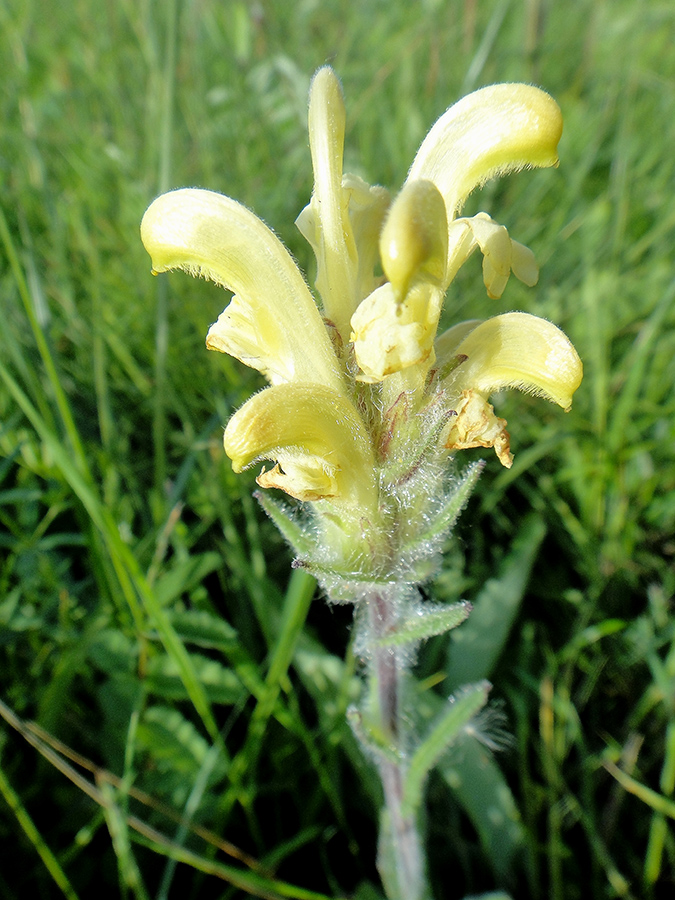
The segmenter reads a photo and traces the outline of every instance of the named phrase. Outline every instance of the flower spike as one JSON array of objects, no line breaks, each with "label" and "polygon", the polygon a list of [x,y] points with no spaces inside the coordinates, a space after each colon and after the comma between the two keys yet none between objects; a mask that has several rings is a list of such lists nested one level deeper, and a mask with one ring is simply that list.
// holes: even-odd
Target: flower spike
[{"label": "flower spike", "polygon": [[388,191],[342,171],[346,114],[340,82],[328,66],[313,77],[309,102],[309,140],[314,176],[312,197],[295,222],[316,256],[318,305],[287,250],[256,216],[232,199],[201,190],[177,191],[156,199],[143,218],[142,235],[156,272],[177,268],[209,277],[235,294],[208,334],[207,347],[231,354],[262,372],[271,384],[240,406],[225,427],[224,446],[235,472],[270,460],[257,477],[259,487],[284,491],[292,502],[265,495],[261,503],[298,554],[295,564],[316,576],[331,601],[358,603],[353,650],[362,660],[367,682],[360,704],[349,708],[350,723],[381,774],[384,802],[378,864],[388,896],[416,900],[430,897],[418,824],[424,782],[432,766],[458,738],[486,701],[489,685],[483,680],[453,697],[424,737],[410,727],[421,720],[409,701],[421,694],[405,680],[420,642],[456,626],[467,616],[468,604],[445,609],[422,599],[418,586],[439,571],[442,549],[483,465],[475,462],[462,477],[450,458],[467,448],[492,448],[505,467],[513,463],[506,420],[497,417],[488,399],[493,392],[512,387],[540,395],[568,409],[582,376],[582,365],[570,341],[551,322],[520,312],[460,323],[437,336],[445,292],[464,262],[478,249],[483,257],[483,280],[490,298],[500,298],[512,273],[527,285],[535,285],[539,274],[534,256],[486,213],[457,219],[468,193],[491,177],[527,166],[555,166],[562,124],[558,105],[538,88],[515,84],[486,87],[457,102],[439,119],[421,145],[403,187],[390,203]]},{"label": "flower spike", "polygon": [[388,191],[342,171],[346,115],[341,85],[329,66],[317,71],[310,89],[308,125],[314,180],[312,198],[296,222],[315,252],[321,311],[287,250],[265,224],[237,201],[205,190],[178,190],[156,199],[146,212],[140,229],[156,273],[177,267],[211,279],[234,292],[231,301],[207,333],[207,348],[230,354],[263,373],[273,387],[255,396],[233,416],[225,432],[225,448],[237,471],[261,459],[273,459],[275,466],[258,477],[261,486],[279,488],[301,501],[334,503],[356,523],[363,509],[372,525],[388,506],[385,472],[403,471],[406,465],[374,454],[386,429],[382,409],[406,409],[395,423],[403,438],[388,437],[386,447],[409,447],[415,461],[424,427],[414,416],[431,414],[429,443],[442,455],[468,447],[493,446],[505,466],[511,463],[508,434],[487,400],[492,392],[511,387],[539,394],[567,408],[581,379],[581,363],[568,339],[552,324],[520,312],[460,324],[436,339],[445,291],[469,256],[479,248],[483,258],[483,278],[489,297],[500,298],[512,272],[528,286],[539,279],[535,256],[487,214],[455,218],[469,193],[490,177],[528,166],[555,166],[562,122],[558,105],[542,90],[523,84],[495,85],[478,90],[453,105],[438,119],[419,149],[401,191],[390,204]]}]

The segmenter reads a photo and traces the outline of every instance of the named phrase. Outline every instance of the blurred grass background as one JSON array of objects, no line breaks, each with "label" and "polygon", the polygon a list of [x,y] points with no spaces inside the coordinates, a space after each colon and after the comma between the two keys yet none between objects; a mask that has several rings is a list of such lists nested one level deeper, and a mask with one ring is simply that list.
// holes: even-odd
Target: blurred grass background
[{"label": "blurred grass background", "polygon": [[[508,472],[491,459],[430,594],[439,598],[477,597],[503,627],[504,650],[494,661],[494,738],[504,719],[512,740],[463,783],[445,769],[429,783],[429,841],[436,896],[448,900],[498,887],[524,898],[666,897],[675,886],[675,634],[673,612],[675,537],[675,10],[667,0],[472,0],[389,2],[194,0],[73,0],[52,8],[37,0],[3,0],[0,10],[0,689],[6,723],[0,730],[0,894],[4,897],[234,897],[247,890],[261,896],[376,898],[375,849],[377,786],[344,721],[356,684],[349,642],[350,611],[313,602],[310,579],[289,569],[290,555],[252,498],[253,472],[234,478],[221,446],[222,423],[259,383],[257,374],[203,347],[204,335],[227,301],[221,290],[179,275],[154,280],[137,231],[143,211],[161,190],[191,184],[222,191],[254,208],[308,267],[310,256],[292,222],[311,192],[305,101],[312,72],[330,61],[344,82],[348,114],[346,169],[396,189],[431,123],[460,95],[484,84],[515,79],[539,84],[558,99],[565,119],[560,169],[514,175],[471,197],[469,212],[484,208],[535,251],[543,271],[532,291],[512,280],[501,302],[486,299],[475,259],[452,287],[446,307],[448,322],[519,308],[549,317],[567,331],[584,359],[585,379],[569,415],[523,395],[500,397],[500,411],[509,421],[517,462]],[[94,773],[69,762],[90,783],[95,802],[25,740],[44,746],[46,735],[12,720],[10,709],[95,763]],[[453,664],[442,642],[431,642],[419,664],[429,696],[452,686]],[[511,813],[511,828],[472,816],[490,772]],[[205,827],[258,860],[224,857],[194,832]],[[166,817],[160,802],[179,812],[181,824]]]}]

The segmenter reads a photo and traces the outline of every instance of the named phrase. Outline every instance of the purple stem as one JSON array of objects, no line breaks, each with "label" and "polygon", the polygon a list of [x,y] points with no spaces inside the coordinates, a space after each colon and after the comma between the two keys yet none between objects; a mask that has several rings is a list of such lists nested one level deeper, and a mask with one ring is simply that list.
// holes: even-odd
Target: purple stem
[{"label": "purple stem", "polygon": [[[404,732],[404,722],[400,714],[402,682],[406,667],[401,653],[396,647],[375,647],[371,672],[376,681],[380,721],[383,734],[397,752],[397,759],[382,757],[378,763],[382,781],[385,805],[389,820],[389,834],[382,835],[394,845],[385,854],[387,858],[395,860],[398,898],[402,900],[420,900],[425,894],[423,854],[415,816],[403,814],[403,790],[406,768],[407,743]],[[395,628],[397,616],[395,593],[398,587],[393,585],[388,589],[383,587],[373,593],[369,599],[369,614],[371,633],[375,642]]]}]

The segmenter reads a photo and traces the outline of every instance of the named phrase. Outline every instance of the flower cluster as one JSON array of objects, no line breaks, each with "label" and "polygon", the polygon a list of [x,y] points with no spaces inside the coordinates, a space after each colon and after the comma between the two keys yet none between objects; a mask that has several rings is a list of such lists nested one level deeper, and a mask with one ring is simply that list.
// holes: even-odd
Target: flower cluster
[{"label": "flower cluster", "polygon": [[259,486],[280,489],[313,509],[311,540],[288,521],[283,528],[302,556],[311,555],[310,542],[332,547],[331,568],[339,564],[366,574],[392,567],[392,557],[420,558],[420,522],[427,534],[440,534],[449,522],[447,462],[461,448],[493,447],[504,466],[512,463],[505,421],[496,416],[488,398],[493,392],[513,387],[546,397],[567,410],[582,376],[582,365],[569,339],[552,323],[521,311],[463,323],[437,334],[445,292],[462,265],[477,248],[483,255],[483,281],[490,297],[500,298],[511,273],[528,285],[535,285],[539,274],[533,254],[484,212],[467,219],[458,215],[469,193],[489,178],[525,167],[555,165],[562,123],[559,107],[544,91],[524,84],[499,84],[476,91],[449,108],[434,125],[418,151],[401,191],[392,199],[385,189],[343,172],[345,110],[340,83],[328,66],[316,73],[310,91],[309,132],[315,184],[311,200],[296,222],[316,255],[318,304],[290,254],[269,228],[249,210],[228,197],[198,189],[177,190],[159,197],[147,210],[140,229],[156,273],[176,268],[211,279],[234,293],[230,303],[209,330],[206,347],[230,354],[262,373],[271,385],[252,397],[232,416],[225,429],[224,446],[236,472],[265,459],[273,463],[257,477]]}]

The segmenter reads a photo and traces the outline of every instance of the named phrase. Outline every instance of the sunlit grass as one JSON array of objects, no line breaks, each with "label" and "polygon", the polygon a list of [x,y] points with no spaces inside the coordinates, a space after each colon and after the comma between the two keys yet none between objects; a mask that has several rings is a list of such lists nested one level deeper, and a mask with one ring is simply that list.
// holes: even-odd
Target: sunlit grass
[{"label": "sunlit grass", "polygon": [[[456,783],[466,759],[448,760],[429,787],[432,878],[444,900],[497,887],[531,898],[649,897],[672,886],[675,870],[672,809],[675,775],[675,632],[672,615],[675,545],[675,154],[675,13],[667,2],[550,4],[505,2],[335,3],[68,3],[47,17],[39,0],[14,0],[0,8],[0,294],[0,680],[4,703],[122,780],[102,789],[105,814],[9,727],[1,732],[0,893],[4,896],[223,896],[224,863],[189,827],[204,826],[256,858],[262,868],[249,883],[263,896],[345,896],[375,897],[376,785],[345,722],[355,680],[346,611],[309,603],[312,583],[289,570],[290,555],[251,496],[253,477],[234,477],[221,448],[221,425],[258,383],[257,374],[203,348],[204,334],[226,303],[222,291],[187,278],[153,279],[137,231],[149,200],[166,187],[196,185],[226,192],[259,211],[306,265],[310,254],[292,223],[311,190],[305,118],[308,85],[313,70],[328,60],[344,81],[350,127],[346,165],[372,182],[399,185],[429,124],[462,92],[498,80],[531,80],[557,97],[565,119],[560,169],[513,176],[471,197],[470,209],[487,208],[539,256],[542,278],[533,291],[511,282],[501,302],[486,300],[474,260],[450,291],[451,320],[522,308],[551,318],[568,332],[585,362],[585,379],[569,415],[536,409],[522,395],[503,397],[517,460],[509,472],[489,463],[432,594],[446,600],[487,598],[508,640],[492,674],[513,741],[486,765],[473,791]],[[424,704],[459,665],[439,641],[420,660]],[[479,812],[487,784],[505,784],[523,823],[498,828]],[[181,813],[180,826],[135,802],[132,785]],[[135,815],[162,834],[138,839],[128,820]]]}]

